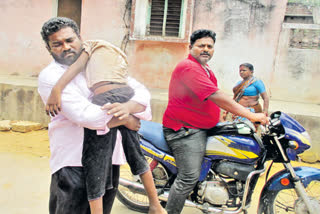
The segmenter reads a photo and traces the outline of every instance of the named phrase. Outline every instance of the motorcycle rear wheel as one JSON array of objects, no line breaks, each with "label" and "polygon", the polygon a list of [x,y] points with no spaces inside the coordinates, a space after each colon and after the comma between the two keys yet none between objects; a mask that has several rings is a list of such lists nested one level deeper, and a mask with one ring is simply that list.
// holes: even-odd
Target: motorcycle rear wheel
[{"label": "motorcycle rear wheel", "polygon": [[[119,185],[117,196],[118,200],[130,209],[136,211],[144,213],[147,213],[149,209],[149,201],[147,196],[138,193],[134,193],[127,188],[123,186]],[[154,180],[155,184],[157,187],[165,185],[169,179],[169,175],[165,167],[160,163],[158,163],[156,167],[153,169],[152,173]],[[141,183],[141,181],[139,176],[135,176],[131,173],[130,168],[128,164],[127,164],[120,167],[120,177],[129,180]],[[153,159],[149,157],[146,156],[146,158],[149,164],[150,164]]]},{"label": "motorcycle rear wheel", "polygon": [[[308,212],[306,207],[302,200],[298,197],[295,190],[293,189],[287,189],[279,191],[275,194],[270,194],[269,198],[270,202],[267,209],[269,211],[266,213],[275,214],[306,214],[310,213]],[[314,181],[310,182],[306,189],[307,194],[313,204],[317,203],[319,208],[320,204],[320,180],[312,180]]]}]

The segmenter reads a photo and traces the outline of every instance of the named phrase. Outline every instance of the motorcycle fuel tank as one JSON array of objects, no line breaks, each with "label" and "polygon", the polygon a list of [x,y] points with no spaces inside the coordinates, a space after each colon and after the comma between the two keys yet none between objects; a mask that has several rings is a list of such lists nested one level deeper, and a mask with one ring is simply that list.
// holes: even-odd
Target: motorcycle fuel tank
[{"label": "motorcycle fuel tank", "polygon": [[216,135],[208,137],[207,144],[206,153],[205,155],[209,158],[213,160],[221,159],[225,159],[236,162],[250,164],[256,161],[259,157],[260,151],[261,153],[261,148],[259,144],[252,136],[222,135]]}]

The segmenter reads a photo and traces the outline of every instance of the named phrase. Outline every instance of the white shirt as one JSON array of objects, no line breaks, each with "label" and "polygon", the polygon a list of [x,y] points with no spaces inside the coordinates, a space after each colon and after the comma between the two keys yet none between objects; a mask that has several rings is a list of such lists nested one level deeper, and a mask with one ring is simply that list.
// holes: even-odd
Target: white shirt
[{"label": "white shirt", "polygon": [[[64,167],[69,166],[82,166],[81,162],[83,143],[83,127],[91,129],[106,129],[106,125],[112,117],[112,115],[107,115],[106,111],[101,110],[101,107],[90,102],[90,98],[92,97],[92,93],[87,86],[84,71],[75,77],[64,89],[61,96],[62,110],[57,116],[51,117],[51,121],[48,126],[48,132],[49,136],[51,157],[50,158],[50,166],[52,174]],[[53,87],[68,67],[54,61],[41,71],[38,80],[38,91],[44,103],[46,103]],[[128,85],[134,89],[135,93],[134,97],[131,99],[141,104],[146,106],[146,111],[134,115],[137,117],[144,120],[151,120],[150,94],[145,87],[134,79],[129,77],[128,80]],[[121,136],[118,131],[118,136],[117,141],[113,155],[113,164],[124,164],[124,155],[121,142]]]}]

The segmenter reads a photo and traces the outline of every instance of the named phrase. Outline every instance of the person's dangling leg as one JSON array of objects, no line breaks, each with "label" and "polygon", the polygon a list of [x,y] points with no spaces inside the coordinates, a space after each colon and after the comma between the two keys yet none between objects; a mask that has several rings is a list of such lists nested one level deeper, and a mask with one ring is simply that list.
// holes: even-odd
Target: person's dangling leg
[{"label": "person's dangling leg", "polygon": [[[84,136],[84,141],[82,163],[84,167],[87,180],[87,189],[90,208],[92,214],[103,214],[103,199],[102,197],[105,193],[105,189],[113,189],[112,182],[112,175],[113,171],[112,162],[112,158],[113,150],[115,145],[117,133],[117,128],[111,128],[107,134],[103,135],[97,135],[96,130],[85,129]],[[97,94],[92,97],[92,103],[96,104],[101,106],[107,103],[121,102],[119,103],[127,102],[134,94],[134,90],[127,86],[128,87],[117,88]],[[104,181],[107,179],[107,182]]]},{"label": "person's dangling leg", "polygon": [[84,131],[84,140],[82,157],[82,161],[86,182],[87,194],[91,212],[91,214],[102,214],[103,212],[102,197],[105,193],[105,189],[112,189],[112,172],[113,174],[112,165],[112,156],[117,134],[117,129],[115,128],[110,129],[108,133],[104,135],[97,135],[96,130],[92,130],[85,128]]},{"label": "person's dangling leg", "polygon": [[130,130],[123,126],[120,126],[119,129],[121,133],[122,137],[123,148],[125,153],[126,158],[131,170],[134,175],[139,175],[141,180],[143,184],[149,200],[149,214],[164,214],[167,212],[162,207],[158,198],[157,190],[156,190],[152,174],[149,167],[148,163],[145,158],[141,150],[140,145],[138,133],[135,131]]},{"label": "person's dangling leg", "polygon": [[103,197],[103,214],[110,214],[112,209],[113,204],[118,190],[119,180],[120,170],[120,166],[118,165],[114,165],[112,166],[113,171],[112,175],[113,187],[112,189],[108,189],[105,191],[105,195]]},{"label": "person's dangling leg", "polygon": [[163,207],[162,207],[158,198],[157,190],[156,190],[152,174],[150,170],[150,168],[148,171],[139,175],[142,182],[146,191],[149,201],[149,209],[148,213],[151,214],[159,214],[163,213],[163,214],[167,213]]},{"label": "person's dangling leg", "polygon": [[90,209],[90,213],[93,214],[103,214],[103,208],[102,197],[100,197],[100,198],[92,200],[89,201]]}]

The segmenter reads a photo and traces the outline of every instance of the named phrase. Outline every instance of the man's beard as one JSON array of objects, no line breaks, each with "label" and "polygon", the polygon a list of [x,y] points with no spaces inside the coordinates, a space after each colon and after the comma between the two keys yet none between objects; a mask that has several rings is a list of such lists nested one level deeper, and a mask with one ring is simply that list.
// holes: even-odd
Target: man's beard
[{"label": "man's beard", "polygon": [[209,62],[211,58],[207,59],[199,58],[199,63],[202,65],[206,65],[208,62],[208,60]]},{"label": "man's beard", "polygon": [[209,58],[203,58],[199,57],[198,60],[199,58],[199,63],[203,65],[205,65],[211,60],[212,56],[209,55]]},{"label": "man's beard", "polygon": [[[76,51],[70,50],[72,51],[63,52],[60,56],[55,54],[51,52],[50,53],[55,60],[56,61],[61,64],[65,65],[69,65],[68,66],[72,64],[77,60],[81,53],[81,50],[78,54]],[[65,54],[66,55],[70,53],[73,53],[74,55],[70,57],[65,58]]]}]

